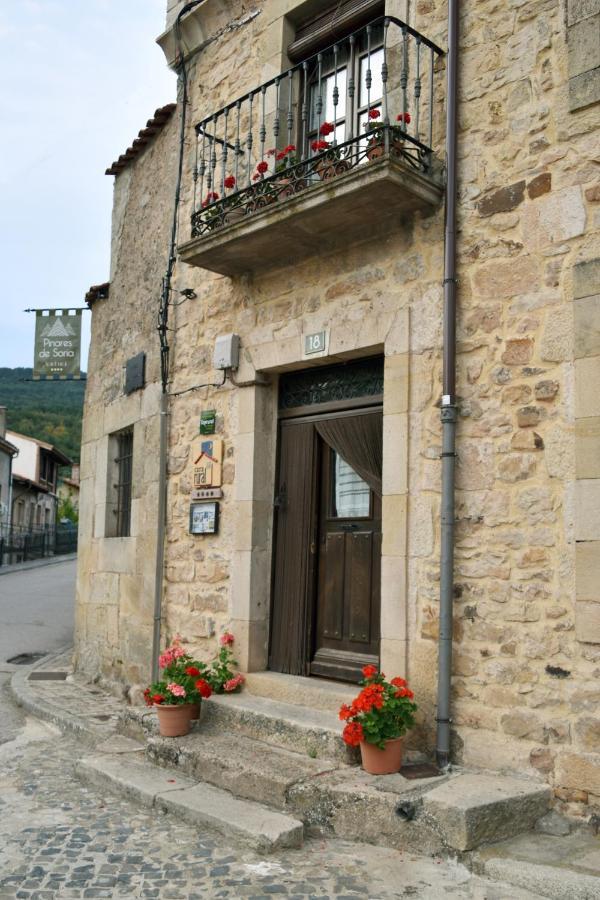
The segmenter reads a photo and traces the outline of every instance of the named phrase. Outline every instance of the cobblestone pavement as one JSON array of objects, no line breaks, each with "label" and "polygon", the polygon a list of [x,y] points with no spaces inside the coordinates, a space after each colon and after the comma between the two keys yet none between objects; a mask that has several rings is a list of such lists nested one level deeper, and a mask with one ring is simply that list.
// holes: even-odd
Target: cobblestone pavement
[{"label": "cobblestone pavement", "polygon": [[159,898],[163,900],[191,900],[197,898],[247,898],[266,900],[273,897],[389,900],[397,897],[436,898],[469,898],[479,900],[526,900],[535,896],[515,888],[496,885],[470,875],[463,866],[445,860],[419,859],[410,854],[333,840],[310,839],[301,850],[287,851],[264,858],[179,822],[176,817],[149,812],[115,796],[84,787],[72,773],[77,756],[90,752],[74,737],[64,736],[53,726],[28,716],[18,737],[0,746],[0,900],[12,898]]}]

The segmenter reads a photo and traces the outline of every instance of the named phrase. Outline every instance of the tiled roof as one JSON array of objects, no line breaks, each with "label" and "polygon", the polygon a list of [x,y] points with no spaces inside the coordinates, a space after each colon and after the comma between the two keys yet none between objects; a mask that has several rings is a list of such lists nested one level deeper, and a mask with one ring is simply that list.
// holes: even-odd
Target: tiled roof
[{"label": "tiled roof", "polygon": [[133,142],[131,146],[115,161],[111,165],[106,171],[106,175],[117,175],[125,169],[132,161],[136,159],[145,148],[162,129],[172,116],[176,108],[177,103],[170,103],[156,110],[152,118],[148,120],[146,127],[139,132],[138,136]]},{"label": "tiled roof", "polygon": [[90,305],[97,300],[107,299],[109,295],[110,283],[106,282],[101,284],[91,286],[85,294],[85,302]]}]

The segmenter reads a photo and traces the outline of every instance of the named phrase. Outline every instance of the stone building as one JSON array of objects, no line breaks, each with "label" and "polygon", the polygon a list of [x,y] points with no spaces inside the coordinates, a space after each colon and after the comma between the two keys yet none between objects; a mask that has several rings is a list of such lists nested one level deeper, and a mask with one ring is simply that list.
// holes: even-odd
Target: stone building
[{"label": "stone building", "polygon": [[11,523],[11,507],[12,475],[13,461],[18,452],[17,448],[6,439],[6,407],[0,406],[0,534],[7,530]]},{"label": "stone building", "polygon": [[[289,691],[303,692],[303,679],[356,679],[360,663],[374,658],[388,675],[407,674],[421,707],[418,746],[430,748],[435,725],[440,581],[440,504],[444,249],[445,67],[447,4],[441,0],[327,3],[294,0],[206,0],[175,21],[183,3],[169,2],[166,32],[158,39],[171,66],[184,57],[188,96],[177,242],[169,296],[168,467],[162,622],[163,643],[177,633],[208,658],[224,628],[235,632],[241,668],[250,674],[248,687],[266,693],[287,677]],[[460,25],[458,116],[457,487],[454,579],[453,754],[463,764],[528,773],[548,780],[569,811],[600,803],[600,273],[600,56],[598,3],[593,0],[463,0]],[[110,289],[92,296],[92,339],[83,430],[76,660],[79,671],[132,685],[148,680],[151,663],[160,480],[161,356],[156,324],[169,247],[177,178],[182,80],[178,105],[160,109],[130,148],[108,171],[115,176]],[[189,533],[192,502],[219,504],[218,533]],[[223,335],[239,336],[239,365],[234,369],[236,339],[224,348],[234,356],[215,367],[215,344]],[[215,434],[199,435],[201,414],[215,411]],[[220,474],[201,466],[208,456]]]},{"label": "stone building", "polygon": [[12,472],[12,525],[23,529],[36,530],[53,527],[56,523],[58,501],[57,488],[59,467],[69,465],[73,462],[57,448],[46,442],[7,430],[6,437],[18,449],[18,454],[13,463]]}]

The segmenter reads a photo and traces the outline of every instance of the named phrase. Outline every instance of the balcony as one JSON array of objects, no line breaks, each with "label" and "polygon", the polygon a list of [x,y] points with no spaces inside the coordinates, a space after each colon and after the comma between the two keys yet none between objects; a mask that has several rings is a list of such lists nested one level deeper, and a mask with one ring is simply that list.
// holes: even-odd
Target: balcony
[{"label": "balcony", "polygon": [[443,195],[442,167],[432,151],[436,95],[439,91],[437,62],[443,55],[441,49],[396,18],[386,17],[375,21],[313,57],[302,62],[206,118],[196,126],[191,240],[178,247],[182,261],[230,276],[285,265],[311,255],[327,253],[402,226],[414,210],[430,211],[439,205]]}]

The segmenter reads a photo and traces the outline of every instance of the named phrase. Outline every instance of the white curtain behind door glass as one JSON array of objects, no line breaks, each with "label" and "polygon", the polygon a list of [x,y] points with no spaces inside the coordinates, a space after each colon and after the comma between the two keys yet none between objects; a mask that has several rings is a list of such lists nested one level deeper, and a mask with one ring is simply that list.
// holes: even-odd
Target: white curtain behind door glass
[{"label": "white curtain behind door glass", "polygon": [[370,488],[351,467],[334,450],[334,465],[333,469],[334,479],[334,489],[335,509],[334,514],[339,518],[367,518],[370,513]]}]

